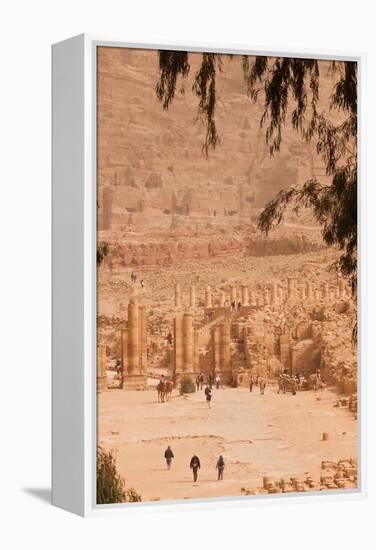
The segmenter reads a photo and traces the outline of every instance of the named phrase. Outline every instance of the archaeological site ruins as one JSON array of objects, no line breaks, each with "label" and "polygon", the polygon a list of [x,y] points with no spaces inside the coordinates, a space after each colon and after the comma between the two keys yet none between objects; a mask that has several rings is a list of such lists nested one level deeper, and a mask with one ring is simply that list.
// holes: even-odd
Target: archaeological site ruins
[{"label": "archaeological site ruins", "polygon": [[[216,113],[221,142],[208,156],[202,150],[206,126],[196,117],[197,98],[189,92],[177,94],[169,110],[163,109],[155,91],[158,74],[158,51],[102,47],[98,49],[98,103],[97,234],[99,255],[97,282],[97,339],[98,445],[114,453],[117,469],[127,488],[134,488],[144,501],[354,489],[358,488],[358,374],[356,337],[357,307],[355,288],[337,267],[340,249],[324,242],[322,228],[307,204],[298,211],[288,205],[281,224],[266,235],[259,232],[258,219],[265,205],[282,190],[315,177],[328,186],[330,179],[313,143],[303,140],[291,127],[285,130],[279,153],[270,156],[261,124],[262,104],[249,102],[237,64],[223,56],[217,87],[220,98]],[[322,77],[320,101],[329,101],[333,83],[324,62],[319,62]],[[193,483],[189,460],[196,453],[202,462],[197,481]],[[216,465],[220,454],[225,462],[223,480],[217,480]],[[166,468],[164,454],[169,445],[174,453],[171,468]],[[196,53],[188,80],[188,91],[200,60]]]}]

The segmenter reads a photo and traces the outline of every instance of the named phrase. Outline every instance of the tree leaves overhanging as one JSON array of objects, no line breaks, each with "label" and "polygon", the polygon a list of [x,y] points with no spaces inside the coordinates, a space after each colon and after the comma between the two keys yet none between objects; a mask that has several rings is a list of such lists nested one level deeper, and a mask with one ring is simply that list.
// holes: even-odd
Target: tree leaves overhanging
[{"label": "tree leaves overhanging", "polygon": [[[330,110],[340,113],[341,122],[333,122],[325,112],[320,110],[320,66],[317,60],[300,58],[253,56],[240,56],[242,73],[246,86],[246,92],[252,102],[263,102],[263,110],[260,125],[265,128],[265,138],[271,156],[279,151],[283,140],[283,129],[289,122],[305,142],[314,141],[318,155],[323,159],[327,176],[331,177],[331,185],[323,185],[315,178],[279,192],[265,207],[259,217],[258,227],[266,236],[272,228],[281,223],[287,207],[292,203],[296,212],[302,207],[311,209],[316,220],[321,225],[324,242],[329,245],[338,247],[341,253],[337,267],[342,275],[349,278],[355,291],[357,268],[357,63],[348,61],[333,61],[329,70],[336,80],[330,99]],[[217,98],[216,76],[223,69],[222,55],[217,53],[202,53],[200,66],[195,75],[192,90],[198,99],[197,113],[206,125],[206,134],[203,146],[204,151],[207,156],[211,148],[215,148],[220,140],[215,121]],[[186,52],[159,51],[160,78],[156,88],[157,96],[167,110],[175,96],[178,80],[180,76],[180,92],[184,93],[186,81],[190,71],[190,54]]]}]

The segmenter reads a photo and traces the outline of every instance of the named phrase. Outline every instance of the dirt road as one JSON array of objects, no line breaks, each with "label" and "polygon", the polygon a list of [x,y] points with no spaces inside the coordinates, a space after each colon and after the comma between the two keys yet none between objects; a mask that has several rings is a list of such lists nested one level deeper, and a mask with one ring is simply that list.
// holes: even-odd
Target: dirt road
[{"label": "dirt road", "polygon": [[[263,475],[270,475],[276,478],[309,475],[319,480],[321,460],[336,460],[357,456],[356,422],[347,408],[336,408],[332,406],[337,396],[328,389],[318,392],[298,392],[296,396],[277,394],[275,387],[269,386],[264,396],[259,395],[257,387],[252,394],[245,388],[215,390],[211,410],[205,403],[203,391],[183,397],[174,392],[171,402],[158,404],[155,391],[140,392],[113,390],[99,394],[99,411],[98,434],[99,441],[105,448],[116,450],[119,471],[125,478],[128,487],[134,487],[144,500],[196,498],[219,496],[240,496],[242,487],[261,487]],[[201,461],[198,483],[194,484],[189,466],[190,458],[195,452]],[[216,481],[215,463],[219,454],[223,454],[226,465],[223,481]],[[163,456],[167,445],[171,445],[175,456],[171,471],[167,470]],[[329,432],[329,441],[322,441],[322,432]]]}]

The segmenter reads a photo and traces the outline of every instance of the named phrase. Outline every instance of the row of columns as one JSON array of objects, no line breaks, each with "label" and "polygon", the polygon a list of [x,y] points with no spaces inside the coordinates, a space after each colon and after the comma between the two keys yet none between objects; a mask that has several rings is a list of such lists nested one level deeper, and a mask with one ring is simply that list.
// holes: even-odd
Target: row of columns
[{"label": "row of columns", "polygon": [[[258,293],[250,292],[248,285],[241,285],[239,296],[237,286],[233,285],[230,288],[230,302],[238,304],[238,298],[243,306],[274,305],[284,301],[309,300],[313,299],[316,301],[332,299],[344,299],[350,295],[349,288],[344,279],[340,279],[333,296],[329,289],[329,284],[325,283],[320,289],[314,287],[310,281],[306,281],[305,285],[298,287],[296,279],[290,276],[287,279],[287,289],[285,294],[281,286],[276,283],[272,283],[270,291],[265,288],[261,297]],[[211,286],[206,286],[204,293],[204,300],[205,308],[209,308],[213,307],[212,293]],[[181,286],[178,282],[175,287],[175,307],[182,308]],[[196,289],[191,285],[189,295],[189,307],[193,310],[196,306]],[[219,307],[225,307],[226,301],[226,295],[225,291],[221,290],[219,296]]]},{"label": "row of columns", "polygon": [[[212,300],[212,295],[211,286],[206,286],[204,293],[204,303],[206,308],[211,308],[213,303]],[[181,286],[179,282],[175,286],[175,308],[182,308],[182,303]],[[241,290],[241,301],[242,305],[247,306],[249,305],[249,289],[247,285],[242,285]],[[189,293],[189,307],[194,310],[196,306],[196,291],[194,286],[191,286]],[[230,293],[230,301],[237,303],[237,290],[236,286],[231,286]],[[222,289],[219,296],[219,307],[225,307],[226,297],[226,293]]]}]

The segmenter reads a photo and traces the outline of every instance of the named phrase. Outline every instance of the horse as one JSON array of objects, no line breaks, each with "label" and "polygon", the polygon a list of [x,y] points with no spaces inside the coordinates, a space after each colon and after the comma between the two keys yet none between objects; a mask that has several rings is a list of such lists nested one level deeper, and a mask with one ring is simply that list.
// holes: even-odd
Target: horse
[{"label": "horse", "polygon": [[157,386],[158,398],[158,402],[164,403],[165,402],[166,394],[165,386],[166,382],[160,381],[159,382]]},{"label": "horse", "polygon": [[169,380],[166,380],[164,384],[164,388],[166,401],[168,401],[171,399],[173,387],[173,382]]}]

